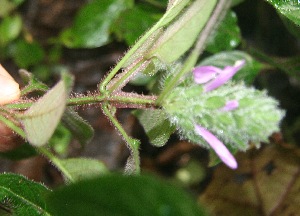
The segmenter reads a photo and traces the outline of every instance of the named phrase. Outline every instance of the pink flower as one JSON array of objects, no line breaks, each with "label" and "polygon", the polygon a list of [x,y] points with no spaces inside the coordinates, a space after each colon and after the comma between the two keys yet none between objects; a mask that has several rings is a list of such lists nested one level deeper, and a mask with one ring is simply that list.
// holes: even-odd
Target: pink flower
[{"label": "pink flower", "polygon": [[20,92],[19,85],[9,74],[2,66],[0,63],[0,105],[3,105],[19,99],[20,95]]},{"label": "pink flower", "polygon": [[216,153],[219,157],[226,165],[232,169],[236,169],[238,166],[238,165],[234,157],[222,142],[210,132],[206,129],[198,125],[195,125],[195,132],[199,135],[205,140],[207,141],[207,142]]},{"label": "pink flower", "polygon": [[197,84],[204,84],[204,92],[208,92],[213,90],[219,87],[224,84],[234,76],[236,72],[242,68],[245,64],[245,60],[240,60],[236,62],[234,66],[226,66],[223,70],[219,68],[212,66],[202,66],[198,67],[193,70],[194,75],[194,79]]},{"label": "pink flower", "polygon": [[[235,74],[239,70],[245,65],[245,60],[236,61],[234,66],[226,66],[223,70],[219,68],[212,66],[202,66],[195,68],[193,72],[194,78],[195,83],[199,84],[203,84],[204,92],[208,92],[213,90],[221,86],[231,79]],[[195,125],[195,132],[203,138],[211,147],[216,153],[223,162],[230,168],[235,169],[238,167],[237,163],[234,157],[226,147],[219,139],[206,129],[199,125]],[[236,100],[227,101],[224,107],[220,108],[220,111],[228,112],[237,109],[240,103]]]},{"label": "pink flower", "polygon": [[225,106],[220,109],[222,111],[231,111],[237,109],[239,105],[239,102],[236,100],[230,100],[232,101],[227,101],[225,105]]}]

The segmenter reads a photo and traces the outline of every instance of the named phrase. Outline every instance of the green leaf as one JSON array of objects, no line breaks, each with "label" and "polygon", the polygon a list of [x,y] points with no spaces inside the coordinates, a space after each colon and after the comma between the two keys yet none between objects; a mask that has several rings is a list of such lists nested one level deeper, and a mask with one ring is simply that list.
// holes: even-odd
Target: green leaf
[{"label": "green leaf", "polygon": [[[157,40],[161,35],[163,31],[163,27],[171,22],[177,15],[181,13],[183,9],[190,1],[191,0],[180,0],[170,3],[169,1],[169,5],[167,11],[163,16],[150,30],[145,33],[129,51],[123,58],[124,62],[125,63],[121,66],[124,67],[128,67],[136,62],[138,58],[145,57],[146,54],[149,54],[149,50],[153,47]],[[149,55],[148,58],[153,58],[154,56]]]},{"label": "green leaf", "polygon": [[1,4],[0,11],[0,17],[4,17],[8,15],[11,11],[15,9],[16,6],[11,2],[8,0],[0,0],[0,6]]},{"label": "green leaf", "polygon": [[62,121],[65,126],[71,131],[73,136],[79,141],[81,145],[84,145],[89,142],[92,138],[94,134],[94,131],[91,125],[76,113],[73,109],[69,108],[68,108],[64,114],[62,118]]},{"label": "green leaf", "polygon": [[207,45],[206,50],[210,52],[215,53],[225,50],[231,50],[237,47],[239,44],[241,40],[240,30],[237,22],[237,18],[236,14],[232,11],[229,11],[229,12],[224,19],[214,34],[210,37],[209,37]]},{"label": "green leaf", "polygon": [[106,44],[110,41],[111,26],[115,20],[119,17],[120,13],[132,4],[132,0],[95,0],[83,7],[75,18],[75,22],[71,28],[64,31],[61,35],[61,40],[63,44],[69,47],[74,48],[91,48],[98,47],[102,46]]},{"label": "green leaf", "polygon": [[204,27],[212,12],[217,1],[215,0],[207,1],[201,0],[197,0],[192,3],[182,16],[175,22],[169,26],[160,38],[154,48],[151,52],[149,56],[157,56],[161,60],[166,63],[170,63],[175,61],[179,59],[194,43],[203,27]]},{"label": "green leaf", "polygon": [[[112,29],[112,30],[117,36],[121,41],[121,39],[125,40],[128,45],[133,45],[140,36],[156,22],[157,22],[162,15],[160,14],[155,13],[151,11],[147,11],[148,8],[147,8],[136,6],[136,7],[129,9],[122,13],[118,20],[115,23]],[[139,17],[143,17],[143,19],[139,19]]]},{"label": "green leaf", "polygon": [[62,80],[58,83],[56,85],[26,111],[21,117],[25,132],[26,132],[27,138],[32,145],[39,146],[45,145],[50,138],[53,134],[62,116],[65,109],[69,91],[72,85],[73,79],[70,75],[63,74]]},{"label": "green leaf", "polygon": [[173,21],[175,17],[177,17],[190,2],[190,0],[169,0],[168,7],[167,5],[167,10],[166,12],[160,21],[160,26],[158,27],[162,27],[168,24],[172,21]]},{"label": "green leaf", "polygon": [[26,0],[0,0],[0,6],[1,4],[0,11],[0,17],[5,17],[9,14],[15,9],[18,7],[16,6],[18,6]]},{"label": "green leaf", "polygon": [[7,45],[8,43],[17,38],[20,33],[22,29],[22,18],[18,15],[13,15],[15,16],[10,16],[6,17],[1,21],[0,26],[0,36],[1,34],[0,41],[0,45],[3,46]]},{"label": "green leaf", "polygon": [[13,58],[17,65],[21,68],[27,68],[40,62],[44,58],[45,54],[43,49],[39,43],[35,42],[29,43],[24,40],[20,40],[15,44],[14,49],[12,54],[13,56]]},{"label": "green leaf", "polygon": [[6,174],[0,174],[0,204],[7,210],[12,212],[12,215],[28,215],[32,216],[49,215],[44,198],[45,195],[51,191],[44,186],[35,182],[29,180],[22,176],[14,174],[4,173]]},{"label": "green leaf", "polygon": [[274,6],[279,13],[285,16],[296,24],[299,25],[300,25],[300,14],[299,12],[300,8],[300,4],[298,0],[291,0],[287,1],[279,0],[267,0],[270,4]]},{"label": "green leaf", "polygon": [[108,170],[104,164],[104,163],[94,159],[82,158],[71,158],[73,159],[68,159],[60,160],[60,163],[63,168],[64,166],[64,172],[68,172],[68,178],[70,178],[71,176],[72,181],[77,181],[89,178],[91,178],[108,173]]},{"label": "green leaf", "polygon": [[166,113],[162,110],[157,110],[159,109],[155,110],[139,110],[134,112],[134,115],[138,118],[144,129],[149,139],[150,143],[154,145],[159,147],[165,145],[172,133],[174,133],[175,129],[176,129],[174,125],[172,126],[168,119]]},{"label": "green leaf", "polygon": [[198,216],[205,215],[204,211],[186,194],[181,190],[169,184],[161,182],[151,177],[141,176],[126,176],[113,174],[115,175],[106,175],[99,178],[86,181],[79,182],[57,190],[50,195],[47,203],[54,215],[62,215],[66,216],[83,215],[96,216],[100,215],[111,216],[157,216],[163,216],[167,215],[178,216],[186,215],[191,216]]},{"label": "green leaf", "polygon": [[240,4],[246,0],[231,0],[231,5],[232,7],[237,5]]},{"label": "green leaf", "polygon": [[224,51],[226,52],[221,52],[205,59],[201,62],[198,66],[210,65],[222,68],[222,69],[226,66],[230,65],[234,65],[235,61],[243,59],[246,60],[246,64],[242,69],[237,72],[233,78],[233,80],[243,80],[245,83],[250,84],[252,83],[262,67],[260,63],[254,60],[251,56],[244,52],[240,51]]},{"label": "green leaf", "polygon": [[62,156],[66,156],[68,152],[68,147],[72,139],[72,134],[65,126],[60,123],[59,123],[53,135],[48,142],[49,143],[49,147],[50,145],[56,153]]},{"label": "green leaf", "polygon": [[0,157],[5,158],[12,160],[20,160],[35,156],[38,154],[34,147],[33,147],[27,143],[25,143],[16,149],[6,152],[0,152]]},{"label": "green leaf", "polygon": [[288,31],[293,35],[298,38],[300,38],[300,26],[296,24],[284,16],[280,16],[280,17]]}]

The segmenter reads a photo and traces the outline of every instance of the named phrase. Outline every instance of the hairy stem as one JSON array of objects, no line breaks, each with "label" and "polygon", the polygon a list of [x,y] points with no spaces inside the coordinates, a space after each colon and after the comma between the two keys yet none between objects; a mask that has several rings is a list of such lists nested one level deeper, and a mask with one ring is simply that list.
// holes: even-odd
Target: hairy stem
[{"label": "hairy stem", "polygon": [[[99,87],[99,91],[103,94],[108,94],[107,90],[106,88],[108,84],[115,76],[123,66],[130,58],[148,39],[152,35],[158,30],[163,27],[170,23],[174,18],[175,20],[176,15],[178,15],[180,11],[178,11],[174,13],[174,12],[170,7],[166,12],[160,20],[148,31],[140,38],[137,42],[126,54],[118,63],[108,74],[100,84]],[[142,56],[140,61],[142,62],[148,59],[146,59]],[[187,1],[186,4],[188,3]]]},{"label": "hairy stem", "polygon": [[11,121],[4,117],[5,116],[0,115],[0,122],[4,123],[6,126],[14,131],[20,136],[25,139],[26,138],[26,134],[25,133],[21,128]]},{"label": "hairy stem", "polygon": [[[147,105],[154,106],[155,104],[156,97],[154,96],[146,96],[137,94],[121,92],[117,92],[119,93],[113,94],[111,96],[97,95],[89,95],[71,98],[69,98],[67,102],[67,106],[77,106],[91,104],[97,104],[105,102],[121,103],[126,104]],[[8,109],[25,110],[31,107],[34,103],[35,102],[22,101],[18,101],[20,102],[4,105]]]},{"label": "hairy stem", "polygon": [[134,139],[128,135],[111,110],[111,108],[109,104],[104,102],[102,108],[104,113],[109,119],[118,131],[126,143],[129,149],[130,149],[131,155],[133,159],[134,163],[135,173],[138,174],[140,173],[140,161],[138,148],[139,148],[140,143],[138,140]]},{"label": "hairy stem", "polygon": [[46,148],[44,147],[38,147],[37,149],[53,163],[63,174],[66,179],[70,182],[74,182],[74,180],[72,176],[65,168],[62,164],[60,159],[59,159]]}]

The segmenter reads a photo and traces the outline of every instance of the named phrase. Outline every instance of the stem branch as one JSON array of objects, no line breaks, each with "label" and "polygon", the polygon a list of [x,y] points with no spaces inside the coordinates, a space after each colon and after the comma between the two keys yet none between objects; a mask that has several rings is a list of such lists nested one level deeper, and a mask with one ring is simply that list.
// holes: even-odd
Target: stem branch
[{"label": "stem branch", "polygon": [[140,162],[139,153],[138,149],[140,145],[140,143],[138,140],[134,139],[129,136],[128,135],[122,126],[116,118],[114,114],[112,113],[110,105],[107,103],[103,103],[103,104],[102,108],[104,113],[109,119],[119,132],[123,138],[131,152],[131,155],[133,159],[135,171],[136,175],[140,173]]}]

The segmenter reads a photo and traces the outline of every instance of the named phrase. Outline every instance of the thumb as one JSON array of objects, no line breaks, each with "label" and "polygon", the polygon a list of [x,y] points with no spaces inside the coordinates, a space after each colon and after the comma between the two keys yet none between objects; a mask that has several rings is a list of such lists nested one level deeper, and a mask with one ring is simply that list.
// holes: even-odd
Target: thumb
[{"label": "thumb", "polygon": [[0,105],[3,105],[19,99],[20,95],[20,92],[19,85],[10,75],[2,66],[0,63]]}]

